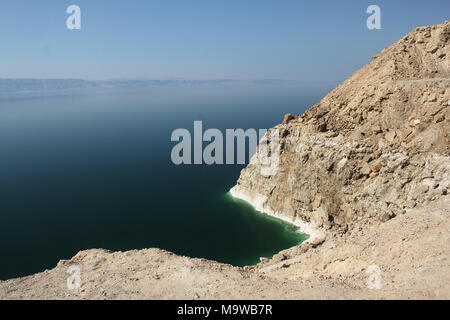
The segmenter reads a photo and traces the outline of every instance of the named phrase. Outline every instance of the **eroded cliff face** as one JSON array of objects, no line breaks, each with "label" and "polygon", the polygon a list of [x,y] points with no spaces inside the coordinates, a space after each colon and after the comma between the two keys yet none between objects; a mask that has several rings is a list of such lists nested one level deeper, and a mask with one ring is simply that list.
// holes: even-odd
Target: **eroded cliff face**
[{"label": "eroded cliff face", "polygon": [[[261,210],[297,222],[302,220],[346,233],[327,233],[336,236],[297,246],[279,253],[271,260],[265,259],[257,266],[239,268],[207,260],[181,257],[159,249],[112,252],[101,250],[80,251],[73,259],[60,261],[55,268],[27,277],[0,282],[0,299],[446,299],[450,298],[450,203],[448,194],[450,165],[449,152],[449,42],[450,20],[441,25],[418,28],[381,54],[301,116],[287,115],[283,123],[277,126],[281,134],[281,154],[279,170],[276,175],[264,177],[256,160],[244,170],[233,193],[251,202]],[[375,290],[367,288],[368,270],[375,265],[382,271],[382,288]],[[73,265],[80,268],[81,281],[78,289],[68,289],[68,271]]]},{"label": "eroded cliff face", "polygon": [[273,129],[279,129],[281,150],[279,170],[274,176],[261,176],[261,166],[255,161],[245,168],[232,192],[236,196],[253,203],[258,209],[291,220],[302,220],[319,227],[332,228],[345,233],[355,220],[371,217],[385,221],[423,203],[434,201],[447,193],[450,183],[449,132],[450,82],[449,59],[450,49],[450,20],[442,24],[418,28],[374,57],[371,62],[353,75],[305,113],[298,116],[287,115],[282,123]]}]

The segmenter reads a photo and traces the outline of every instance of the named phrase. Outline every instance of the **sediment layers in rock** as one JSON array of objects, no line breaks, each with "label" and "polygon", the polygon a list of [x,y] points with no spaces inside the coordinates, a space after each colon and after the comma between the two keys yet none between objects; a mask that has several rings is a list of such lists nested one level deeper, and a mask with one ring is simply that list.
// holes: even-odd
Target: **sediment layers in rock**
[{"label": "sediment layers in rock", "polygon": [[279,130],[281,150],[279,169],[274,176],[261,176],[261,165],[254,160],[242,171],[236,186],[231,190],[234,195],[250,202],[261,211],[292,221],[302,221],[318,227],[331,228],[345,232],[354,221],[366,217],[388,220],[408,209],[436,199],[447,193],[450,183],[449,132],[450,88],[449,56],[450,20],[442,24],[417,28],[397,42],[374,57],[370,63],[358,71],[305,113],[299,116],[287,115],[282,123],[274,128]]}]

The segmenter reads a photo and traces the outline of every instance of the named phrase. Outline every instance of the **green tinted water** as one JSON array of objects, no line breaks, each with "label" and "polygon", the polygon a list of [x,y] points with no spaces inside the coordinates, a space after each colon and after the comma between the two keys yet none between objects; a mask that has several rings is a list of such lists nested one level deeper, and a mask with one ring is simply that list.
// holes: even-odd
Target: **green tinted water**
[{"label": "green tinted water", "polygon": [[244,165],[219,165],[177,166],[171,163],[170,155],[173,145],[170,141],[171,132],[177,128],[192,128],[194,120],[202,120],[205,128],[269,128],[277,124],[287,112],[300,113],[319,99],[330,88],[273,87],[267,86],[263,88],[178,88],[76,93],[56,95],[0,97],[0,257],[0,279],[23,276],[54,267],[60,259],[68,259],[82,249],[101,248],[120,251],[157,247],[182,255],[205,258],[240,266],[257,263],[260,257],[270,257],[275,253],[304,241],[306,237],[289,224],[257,212],[246,202],[231,199],[227,193],[235,184]]}]

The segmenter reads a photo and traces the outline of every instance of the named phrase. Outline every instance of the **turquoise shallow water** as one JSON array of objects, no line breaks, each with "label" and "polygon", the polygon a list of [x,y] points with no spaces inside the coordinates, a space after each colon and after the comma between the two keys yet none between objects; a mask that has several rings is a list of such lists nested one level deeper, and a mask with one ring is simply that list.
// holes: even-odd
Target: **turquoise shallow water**
[{"label": "turquoise shallow water", "polygon": [[309,85],[290,84],[252,86],[213,86],[209,87],[133,89],[0,96],[0,257],[0,280],[30,274],[54,267],[60,259],[70,258],[80,250],[94,248],[125,250],[158,247],[183,255],[206,258],[240,266],[257,263],[261,256],[270,257],[275,253],[304,241],[306,236],[297,232],[293,226],[257,212],[247,203],[230,198],[228,191],[235,183],[244,165],[217,165],[175,166],[170,159],[170,151],[175,144],[170,141],[171,132],[177,128],[193,129],[193,120],[202,120],[205,129],[210,128],[269,128],[280,122],[285,112],[300,113],[321,98],[334,84]]},{"label": "turquoise shallow water", "polygon": [[266,237],[262,236],[259,240],[266,248],[266,250],[261,250],[260,258],[250,254],[248,258],[244,260],[236,265],[242,266],[255,264],[259,262],[261,257],[271,258],[276,253],[280,251],[280,250],[273,251],[273,244],[274,242],[284,243],[286,248],[292,247],[305,241],[310,237],[306,234],[301,232],[300,228],[276,218],[267,215],[254,209],[252,205],[242,200],[233,198],[229,193],[224,195],[224,200],[233,203],[234,209],[240,213],[243,220],[251,225],[253,230],[258,230],[258,235],[260,230],[269,234],[275,232],[276,232],[276,239],[275,241],[270,237]]}]

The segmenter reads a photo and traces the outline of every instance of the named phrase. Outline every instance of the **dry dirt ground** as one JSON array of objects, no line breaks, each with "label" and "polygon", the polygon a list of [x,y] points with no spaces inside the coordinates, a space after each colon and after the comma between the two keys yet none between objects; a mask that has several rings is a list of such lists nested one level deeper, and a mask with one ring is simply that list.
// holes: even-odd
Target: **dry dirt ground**
[{"label": "dry dirt ground", "polygon": [[[182,257],[157,249],[114,253],[101,250],[82,251],[69,261],[61,261],[54,269],[23,278],[0,282],[0,299],[450,299],[450,140],[450,73],[449,69],[450,39],[450,19],[441,24],[417,28],[381,53],[304,114],[299,116],[287,115],[279,128],[283,132],[280,172],[268,178],[260,174],[262,165],[251,163],[242,173],[237,185],[241,192],[265,199],[262,204],[270,211],[283,213],[290,218],[300,218],[329,230],[326,236],[279,253],[272,260],[263,259],[258,266],[239,268],[211,261]],[[80,269],[80,288],[71,290],[68,286],[69,268],[74,266]]]},{"label": "dry dirt ground", "polygon": [[[404,214],[385,222],[374,220],[360,220],[351,232],[343,235],[328,234],[326,241],[298,246],[277,254],[272,260],[266,260],[254,267],[239,268],[207,260],[183,257],[158,249],[123,252],[110,252],[103,250],[82,251],[69,261],[60,261],[55,268],[32,276],[0,282],[0,299],[450,299],[450,200],[448,195],[437,201],[428,203],[422,208],[410,209]],[[80,267],[81,285],[79,289],[68,290],[67,280],[71,275],[67,273],[70,266]],[[375,280],[369,284],[380,289],[369,289],[367,285],[369,279]],[[372,270],[370,266],[378,266],[380,273],[376,279],[376,268]]]}]

